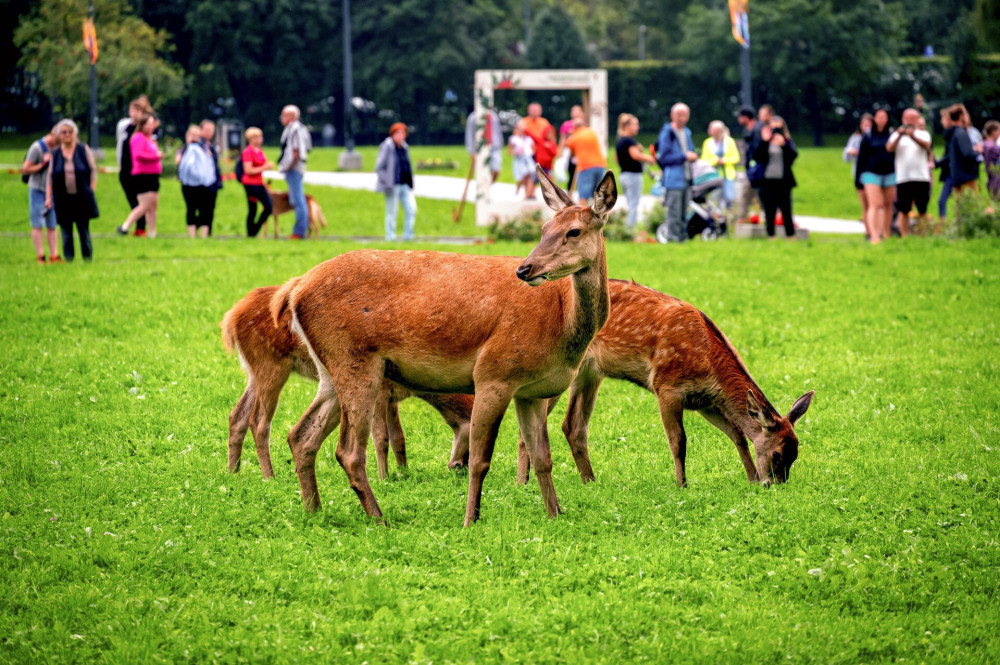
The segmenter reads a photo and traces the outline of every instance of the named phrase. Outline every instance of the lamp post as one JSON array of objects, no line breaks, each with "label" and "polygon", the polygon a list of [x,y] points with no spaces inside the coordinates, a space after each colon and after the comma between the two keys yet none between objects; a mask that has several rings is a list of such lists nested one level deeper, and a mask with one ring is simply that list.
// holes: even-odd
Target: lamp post
[{"label": "lamp post", "polygon": [[[97,107],[97,89],[96,68],[93,56],[92,55],[90,67],[90,104],[89,108],[91,120],[89,132],[89,142],[91,149],[95,151],[99,149],[99,123]],[[90,0],[88,17],[93,23],[94,15],[94,1]],[[96,38],[94,48],[96,49]]]},{"label": "lamp post", "polygon": [[346,150],[338,157],[338,165],[341,170],[360,170],[362,166],[361,154],[354,151],[354,138],[352,134],[353,90],[351,30],[350,17],[350,0],[342,0],[343,40],[343,67],[344,138]]},{"label": "lamp post", "polygon": [[646,25],[642,24],[638,28],[639,33],[638,50],[638,60],[643,61],[645,60],[645,40],[647,29]]}]

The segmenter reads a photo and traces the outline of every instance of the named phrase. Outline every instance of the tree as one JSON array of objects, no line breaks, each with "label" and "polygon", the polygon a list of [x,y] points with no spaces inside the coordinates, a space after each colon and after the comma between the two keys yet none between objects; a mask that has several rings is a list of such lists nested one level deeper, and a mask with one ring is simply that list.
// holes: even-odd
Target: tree
[{"label": "tree", "polygon": [[546,69],[584,69],[597,67],[597,60],[589,51],[586,43],[574,19],[558,4],[546,8],[539,12],[531,32],[531,41],[527,48],[525,56],[526,63],[529,68]]},{"label": "tree", "polygon": [[[184,93],[183,70],[167,62],[162,56],[169,51],[168,34],[154,30],[140,19],[132,15],[125,0],[95,0],[95,20],[100,53],[97,65],[99,115],[117,114],[122,98],[129,99],[145,93],[154,105],[174,99]],[[65,116],[78,116],[84,114],[89,102],[89,57],[82,41],[82,23],[87,14],[87,2],[83,0],[42,0],[34,14],[22,22],[15,32],[14,39],[22,54],[19,64],[39,76],[41,91],[52,99],[54,107]]]}]

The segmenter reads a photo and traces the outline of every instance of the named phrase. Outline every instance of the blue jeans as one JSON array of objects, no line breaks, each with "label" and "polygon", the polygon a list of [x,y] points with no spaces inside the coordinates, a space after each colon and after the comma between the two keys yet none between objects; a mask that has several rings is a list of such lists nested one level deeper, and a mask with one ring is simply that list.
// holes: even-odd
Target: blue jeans
[{"label": "blue jeans", "polygon": [[46,194],[44,190],[29,188],[29,216],[31,228],[54,230],[57,226],[57,222],[54,207],[46,210],[45,205],[45,200]]},{"label": "blue jeans", "polygon": [[735,179],[723,178],[723,197],[727,210],[735,200]]},{"label": "blue jeans", "polygon": [[643,176],[642,172],[623,172],[620,173],[620,180],[627,204],[627,214],[625,223],[627,228],[634,230],[636,227],[638,216],[640,200],[643,188]]},{"label": "blue jeans", "polygon": [[605,167],[593,167],[585,170],[577,172],[577,178],[578,192],[580,200],[593,199],[595,190],[606,170]]},{"label": "blue jeans", "polygon": [[396,233],[398,205],[402,204],[404,212],[404,225],[403,240],[411,242],[414,238],[414,226],[417,209],[415,198],[411,186],[402,184],[395,184],[391,193],[386,193],[385,224],[385,239],[390,242],[396,240]]},{"label": "blue jeans", "polygon": [[941,190],[938,201],[939,217],[944,219],[947,215],[947,203],[952,191],[952,183],[950,177],[943,181]]},{"label": "blue jeans", "polygon": [[289,197],[289,204],[295,209],[295,224],[293,230],[293,234],[305,238],[308,232],[308,209],[305,197],[303,179],[303,174],[293,170],[289,170],[285,174]]}]

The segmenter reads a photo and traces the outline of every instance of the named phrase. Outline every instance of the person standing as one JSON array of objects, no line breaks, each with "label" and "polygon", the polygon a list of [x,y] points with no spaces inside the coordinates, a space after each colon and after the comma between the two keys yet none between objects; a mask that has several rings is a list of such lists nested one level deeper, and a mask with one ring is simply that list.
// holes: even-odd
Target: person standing
[{"label": "person standing", "polygon": [[[248,205],[248,212],[246,220],[247,237],[256,237],[267,221],[272,211],[272,201],[269,193],[263,182],[263,172],[269,168],[273,168],[274,164],[266,158],[261,148],[263,142],[262,131],[256,127],[249,127],[244,134],[248,143],[241,156],[243,172],[241,182],[245,188]],[[259,202],[262,207],[260,217],[256,218],[257,206]]]},{"label": "person standing", "polygon": [[59,136],[54,128],[46,136],[33,142],[28,151],[21,170],[23,174],[28,176],[29,212],[29,220],[31,228],[31,236],[38,263],[44,265],[46,261],[43,242],[43,231],[49,250],[49,262],[54,263],[62,262],[58,252],[58,244],[56,231],[57,223],[55,211],[50,205],[46,205],[46,183],[53,150],[59,145]]},{"label": "person standing", "polygon": [[[146,113],[152,114],[153,110],[146,95],[141,95],[129,103],[128,116],[119,121],[116,128],[116,155],[119,171],[119,181],[128,203],[130,211],[138,206],[138,200],[134,191],[134,185],[132,179],[132,162],[130,141],[139,120]],[[142,217],[137,220],[135,235],[141,237],[146,235],[146,219]]]},{"label": "person standing", "polygon": [[949,144],[954,130],[949,113],[949,108],[940,110],[940,119],[943,130],[944,153],[940,159],[936,159],[934,166],[939,169],[939,180],[942,184],[938,200],[938,228],[944,228],[947,215],[947,203],[950,198],[952,190],[952,183],[950,175],[950,165]]},{"label": "person standing", "polygon": [[894,165],[896,179],[897,195],[898,225],[900,236],[905,238],[909,233],[909,213],[915,206],[921,222],[921,227],[926,226],[930,192],[931,174],[929,166],[932,146],[929,132],[916,128],[921,116],[915,108],[907,108],[902,115],[902,124],[891,136],[886,147],[889,152],[895,154]]},{"label": "person standing", "polygon": [[[582,106],[578,105],[572,105],[570,113],[570,118],[562,123],[559,130],[559,140],[556,152],[557,156],[562,156],[567,149],[566,146],[568,140],[575,128],[576,119],[584,119],[585,115]],[[574,177],[577,169],[577,159],[570,153],[567,159],[567,189],[571,189],[574,181]]]},{"label": "person standing", "polygon": [[747,181],[742,189],[739,203],[738,220],[747,221],[749,213],[755,199],[759,200],[757,186],[750,180],[752,165],[752,155],[760,143],[760,130],[762,125],[756,121],[756,113],[752,107],[746,106],[740,108],[737,117],[737,123],[744,128],[744,164]]},{"label": "person standing", "polygon": [[842,155],[844,161],[852,165],[852,179],[862,207],[861,221],[865,225],[868,211],[868,203],[863,186],[860,181],[860,171],[858,167],[858,157],[863,136],[871,130],[873,117],[870,113],[863,113],[856,131],[849,138]]},{"label": "person standing", "polygon": [[[523,125],[525,133],[532,141],[535,146],[542,145],[545,140],[552,125],[547,119],[542,116],[542,105],[536,102],[528,104],[527,112],[527,116],[520,121]],[[533,199],[536,185],[538,181],[537,174],[532,167],[530,175],[530,179],[526,187],[526,199]]]},{"label": "person standing", "polygon": [[525,199],[531,199],[528,195],[529,187],[533,188],[533,181],[535,145],[533,140],[526,134],[523,119],[516,124],[513,132],[508,141],[508,150],[512,157],[512,170],[514,179],[517,183],[515,194],[524,187],[525,193]]},{"label": "person standing", "polygon": [[[484,140],[490,151],[490,166],[492,177],[492,182],[496,182],[502,167],[502,155],[504,144],[503,133],[499,117],[494,109],[489,109],[486,113],[484,132]],[[476,124],[477,120],[474,111],[467,116],[465,135],[465,145],[470,158],[474,160],[478,149],[476,142]]]},{"label": "person standing", "polygon": [[964,105],[956,104],[949,108],[949,116],[953,126],[953,131],[948,143],[949,167],[953,193],[969,190],[978,190],[979,166],[980,153],[975,149],[969,134],[970,117]]},{"label": "person standing", "polygon": [[380,145],[375,167],[377,177],[376,190],[385,195],[385,240],[391,242],[395,241],[397,236],[397,220],[398,206],[402,205],[404,212],[404,224],[403,241],[414,241],[414,227],[417,208],[413,190],[413,173],[406,138],[408,133],[406,125],[399,121],[390,127],[389,135]]},{"label": "person standing", "polygon": [[295,105],[286,105],[281,114],[281,122],[284,127],[281,137],[281,153],[278,164],[278,170],[285,175],[289,198],[289,204],[294,208],[296,221],[290,239],[297,240],[305,238],[308,230],[308,208],[304,191],[304,179],[307,156],[312,146],[308,131],[300,121],[300,109]]},{"label": "person standing", "polygon": [[182,186],[182,192],[186,207],[187,228],[189,237],[194,238],[200,232],[201,238],[206,238],[210,235],[213,218],[212,210],[214,206],[216,177],[212,158],[202,140],[201,127],[192,124],[187,131],[185,138],[186,142],[178,167],[178,178]]},{"label": "person standing", "polygon": [[643,163],[655,164],[655,158],[645,152],[642,146],[635,139],[640,127],[638,119],[635,115],[628,113],[621,113],[618,119],[618,139],[616,143],[616,156],[621,172],[619,177],[627,204],[626,227],[633,231],[636,229],[640,202],[643,189]]},{"label": "person standing", "polygon": [[1000,200],[1000,146],[997,141],[1000,137],[1000,123],[995,120],[989,120],[984,126],[983,133],[984,137],[983,150],[983,155],[987,176],[987,191],[991,199],[995,201]]},{"label": "person standing", "polygon": [[212,121],[204,118],[199,125],[201,142],[202,147],[207,151],[213,162],[215,181],[211,187],[211,191],[207,193],[204,203],[203,214],[207,220],[208,235],[211,235],[218,192],[224,187],[219,163],[219,153],[214,141],[216,130],[216,124]]},{"label": "person standing", "polygon": [[896,193],[895,166],[894,156],[886,148],[893,131],[889,123],[888,112],[884,109],[877,109],[873,117],[873,126],[871,132],[863,136],[859,151],[858,162],[861,175],[860,179],[869,205],[866,226],[870,243],[876,244],[890,237],[892,220],[892,208]]},{"label": "person standing", "polygon": [[123,224],[116,229],[120,235],[126,235],[131,224],[142,218],[146,219],[148,236],[152,238],[156,238],[156,218],[158,206],[159,179],[162,172],[162,154],[152,134],[159,126],[159,121],[156,116],[148,113],[141,117],[130,140],[132,163],[132,184],[138,203],[137,207],[132,210]]},{"label": "person standing", "polygon": [[686,214],[688,203],[688,195],[691,178],[691,163],[697,159],[697,155],[693,150],[693,142],[691,132],[687,125],[690,115],[689,107],[682,103],[675,103],[671,109],[669,122],[664,124],[660,132],[657,144],[657,160],[663,171],[664,205],[666,209],[667,236],[669,242],[685,242],[687,238]]},{"label": "person standing", "polygon": [[607,169],[607,162],[596,132],[588,126],[582,114],[574,120],[575,128],[565,144],[576,158],[577,162],[577,171],[576,176],[578,197],[581,204],[588,203],[593,199],[596,188]]},{"label": "person standing", "polygon": [[92,260],[92,244],[89,225],[91,220],[99,216],[95,195],[97,180],[97,171],[93,154],[89,146],[79,142],[77,125],[71,120],[65,119],[56,124],[55,131],[59,137],[59,146],[53,150],[46,185],[45,204],[47,208],[54,208],[63,239],[63,256],[67,262],[72,262],[75,256],[73,230],[75,224],[80,240],[82,258],[86,261]]},{"label": "person standing", "polygon": [[797,185],[792,169],[792,165],[797,157],[797,150],[781,117],[772,115],[768,124],[761,129],[761,143],[753,156],[754,160],[761,165],[763,171],[760,189],[760,197],[765,213],[767,234],[770,240],[775,238],[776,216],[779,209],[781,213],[786,236],[790,241],[795,239],[795,229],[792,210],[791,190]]},{"label": "person standing", "polygon": [[723,179],[723,196],[727,211],[735,200],[735,165],[740,162],[739,150],[724,123],[719,120],[713,120],[708,127],[709,137],[703,142],[701,158],[702,161],[715,167]]}]

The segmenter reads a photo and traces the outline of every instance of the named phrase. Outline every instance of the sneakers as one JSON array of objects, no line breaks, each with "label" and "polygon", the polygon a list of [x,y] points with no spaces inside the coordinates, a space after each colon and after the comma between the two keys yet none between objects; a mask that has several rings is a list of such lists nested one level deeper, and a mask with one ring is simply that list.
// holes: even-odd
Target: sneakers
[{"label": "sneakers", "polygon": [[116,227],[116,231],[118,235],[124,236],[128,234],[128,230],[123,225],[121,226]]},{"label": "sneakers", "polygon": [[289,237],[290,240],[302,240],[303,236],[296,234],[291,234]]},{"label": "sneakers", "polygon": [[49,257],[49,263],[53,264],[60,263],[64,263],[63,259],[58,255],[54,255]]},{"label": "sneakers", "polygon": [[134,237],[145,237],[148,235],[147,234],[146,230],[142,229],[136,229],[134,233]]},{"label": "sneakers", "polygon": [[38,255],[36,261],[37,264],[41,265],[45,265],[46,261],[44,255]]}]

